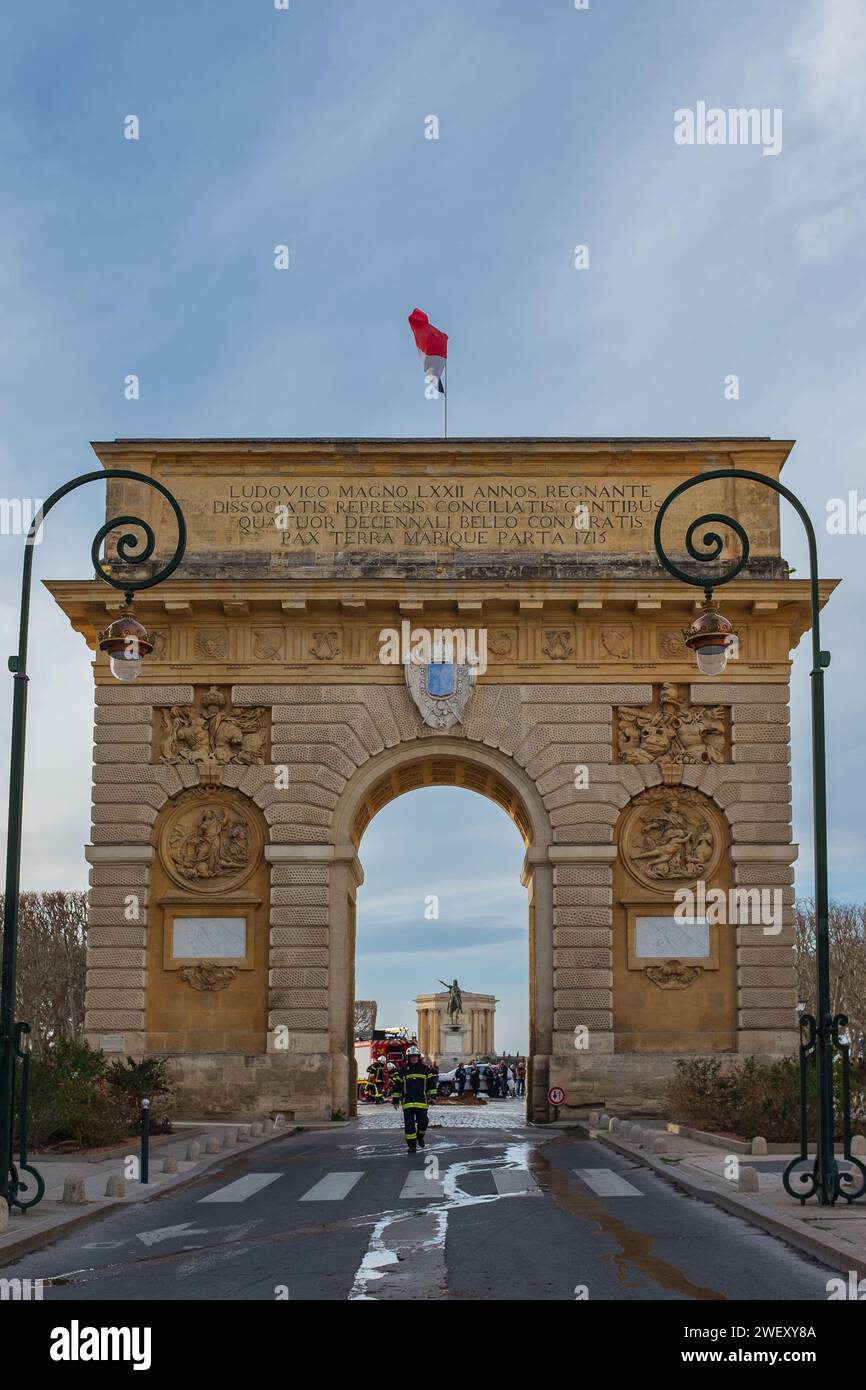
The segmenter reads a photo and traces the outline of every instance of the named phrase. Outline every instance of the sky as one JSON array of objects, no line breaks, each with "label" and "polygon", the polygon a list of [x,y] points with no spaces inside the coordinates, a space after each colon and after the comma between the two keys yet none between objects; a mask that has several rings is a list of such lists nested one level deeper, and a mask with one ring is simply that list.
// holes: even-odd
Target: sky
[{"label": "sky", "polygon": [[[844,581],[825,614],[832,891],[839,899],[864,900],[862,788],[866,761],[861,630],[866,535],[828,535],[824,521],[834,497],[864,499],[864,172],[866,9],[860,0],[588,0],[441,0],[433,7],[388,0],[227,0],[61,3],[5,0],[0,30],[0,498],[33,498],[95,464],[88,440],[135,436],[423,436],[440,433],[439,404],[425,400],[405,316],[418,304],[449,334],[449,433],[462,436],[768,435],[798,440],[783,477],[816,517],[822,574]],[[388,1008],[429,988],[443,961],[426,957],[406,843],[447,834],[449,924],[459,917],[467,948],[514,964],[493,983],[467,960],[466,988],[526,989],[525,909],[511,827],[494,807],[433,788],[381,813],[365,838],[364,941],[378,941],[383,915],[419,947],[418,961]],[[82,887],[88,826],[91,696],[88,654],[44,592],[34,598],[24,885]],[[38,577],[85,577],[104,498],[96,485],[60,504],[35,559]],[[677,144],[674,113],[697,105],[781,111],[781,151],[767,155],[760,145]],[[792,684],[797,891],[811,892],[808,652],[796,654]],[[0,629],[11,652],[17,619],[21,537],[0,534]],[[807,564],[800,522],[783,509],[783,552],[803,577]],[[472,836],[484,844],[491,897],[478,893]],[[0,701],[0,748],[8,735],[11,689]],[[290,270],[274,270],[274,246],[289,246]],[[576,270],[574,246],[588,246],[589,268]],[[138,400],[123,396],[128,374],[140,379]],[[139,139],[123,138],[127,116],[138,116]],[[739,379],[738,399],[724,391],[731,373]],[[375,947],[364,946],[364,982]]]}]

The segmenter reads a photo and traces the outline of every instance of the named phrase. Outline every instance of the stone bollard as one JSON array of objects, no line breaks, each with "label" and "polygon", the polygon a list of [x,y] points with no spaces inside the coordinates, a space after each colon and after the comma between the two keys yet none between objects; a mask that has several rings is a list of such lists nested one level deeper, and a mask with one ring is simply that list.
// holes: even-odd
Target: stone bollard
[{"label": "stone bollard", "polygon": [[758,1171],[754,1168],[747,1165],[741,1165],[739,1169],[738,1187],[738,1191],[744,1193],[758,1193],[760,1189]]},{"label": "stone bollard", "polygon": [[74,1177],[70,1175],[65,1178],[64,1182],[62,1203],[68,1205],[81,1205],[87,1202],[84,1179],[79,1177]]},{"label": "stone bollard", "polygon": [[866,1155],[866,1138],[859,1134],[852,1137],[850,1149],[852,1155],[857,1155],[859,1156]]},{"label": "stone bollard", "polygon": [[176,1157],[166,1157],[163,1162],[162,1169],[163,1173],[178,1173],[178,1161]]},{"label": "stone bollard", "polygon": [[622,1121],[619,1130],[619,1137],[623,1140],[628,1140],[630,1136],[632,1128],[632,1122]]},{"label": "stone bollard", "polygon": [[761,1136],[757,1136],[751,1142],[751,1146],[750,1150],[752,1155],[760,1156],[764,1156],[768,1154],[768,1147],[766,1139]]},{"label": "stone bollard", "polygon": [[206,1154],[217,1154],[220,1150],[220,1144],[218,1139],[213,1136],[209,1136],[206,1141],[205,1150]]},{"label": "stone bollard", "polygon": [[251,1137],[259,1137],[263,1135],[263,1124],[260,1122],[253,1122],[250,1127],[250,1131]]},{"label": "stone bollard", "polygon": [[659,1136],[654,1139],[652,1143],[652,1153],[664,1153],[668,1152],[668,1144],[666,1138]]},{"label": "stone bollard", "polygon": [[613,1134],[619,1132],[621,1127],[621,1122],[617,1117],[612,1117],[609,1122],[609,1132]]},{"label": "stone bollard", "polygon": [[629,1138],[631,1143],[639,1147],[643,1145],[644,1141],[644,1132],[641,1126],[636,1124],[632,1125]]},{"label": "stone bollard", "polygon": [[598,1125],[599,1121],[599,1115],[597,1111],[590,1111],[589,1116],[589,1123],[594,1127]]},{"label": "stone bollard", "polygon": [[250,1137],[250,1127],[247,1125],[242,1125],[237,1132],[237,1142],[247,1142]]},{"label": "stone bollard", "polygon": [[126,1196],[126,1182],[123,1176],[117,1175],[108,1177],[106,1185],[105,1194],[106,1197],[120,1198]]},{"label": "stone bollard", "polygon": [[201,1148],[198,1141],[192,1141],[187,1144],[186,1157],[186,1161],[199,1161],[201,1154]]},{"label": "stone bollard", "polygon": [[8,1230],[9,1214],[9,1209],[5,1201],[0,1201],[0,1234],[4,1233]]},{"label": "stone bollard", "polygon": [[610,1121],[610,1116],[605,1112],[603,1112],[600,1117],[599,1124],[601,1128],[608,1128]]},{"label": "stone bollard", "polygon": [[237,1141],[237,1136],[236,1131],[230,1130],[225,1133],[223,1140],[223,1147],[231,1147],[235,1145]]}]

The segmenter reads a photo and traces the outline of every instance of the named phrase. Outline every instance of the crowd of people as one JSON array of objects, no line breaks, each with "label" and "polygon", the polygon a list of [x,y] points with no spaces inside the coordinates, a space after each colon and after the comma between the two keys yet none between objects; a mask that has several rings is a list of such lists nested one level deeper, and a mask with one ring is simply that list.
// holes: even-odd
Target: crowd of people
[{"label": "crowd of people", "polygon": [[462,1062],[455,1070],[454,1077],[458,1096],[464,1096],[468,1084],[473,1096],[478,1097],[483,1081],[486,1094],[493,1099],[525,1096],[526,1070],[526,1059],[518,1058],[512,1066],[503,1058],[497,1063],[484,1064],[483,1077],[481,1066],[477,1063],[471,1063],[468,1069]]}]

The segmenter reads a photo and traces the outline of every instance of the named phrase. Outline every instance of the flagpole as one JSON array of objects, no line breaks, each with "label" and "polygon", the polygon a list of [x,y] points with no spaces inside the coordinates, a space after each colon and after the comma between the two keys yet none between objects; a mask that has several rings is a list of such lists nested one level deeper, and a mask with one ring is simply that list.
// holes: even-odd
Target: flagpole
[{"label": "flagpole", "polygon": [[444,438],[447,439],[448,435],[447,421],[448,421],[447,403],[448,399],[448,391],[447,386],[444,395]]}]

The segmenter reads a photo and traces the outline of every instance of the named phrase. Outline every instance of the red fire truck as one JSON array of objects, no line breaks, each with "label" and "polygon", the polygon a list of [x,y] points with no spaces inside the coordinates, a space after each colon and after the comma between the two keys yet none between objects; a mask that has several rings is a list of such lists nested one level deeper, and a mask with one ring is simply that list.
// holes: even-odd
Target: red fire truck
[{"label": "red fire truck", "polygon": [[355,1041],[355,1056],[357,1068],[357,1078],[358,1098],[361,1102],[370,1100],[365,1091],[367,1080],[367,1067],[380,1058],[384,1063],[383,1092],[387,1096],[390,1086],[391,1071],[388,1064],[393,1063],[399,1068],[403,1062],[406,1050],[413,1043],[418,1044],[415,1035],[405,1028],[374,1030],[370,1039]]}]

